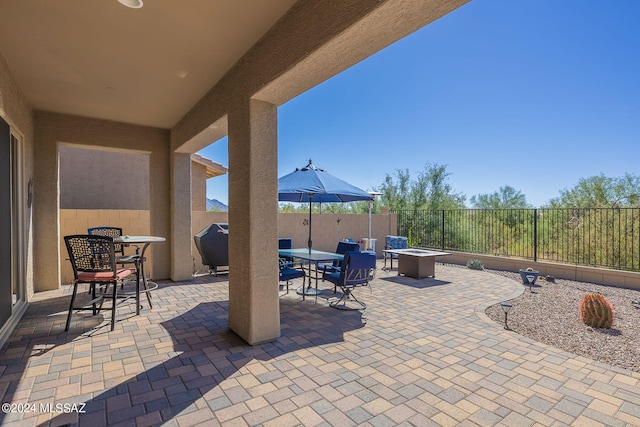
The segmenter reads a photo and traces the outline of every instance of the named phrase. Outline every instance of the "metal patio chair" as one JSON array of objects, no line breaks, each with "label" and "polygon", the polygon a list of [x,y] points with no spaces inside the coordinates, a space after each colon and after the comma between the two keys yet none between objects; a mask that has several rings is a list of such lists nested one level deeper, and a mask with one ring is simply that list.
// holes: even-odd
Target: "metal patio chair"
[{"label": "metal patio chair", "polygon": [[279,260],[279,282],[286,282],[286,293],[289,294],[289,285],[292,280],[298,278],[303,278],[303,290],[305,285],[306,275],[303,270],[293,267],[293,263],[285,258],[281,257]]},{"label": "metal patio chair", "polygon": [[[137,307],[140,307],[139,284],[139,268],[136,262],[136,268],[117,268],[117,258],[115,254],[115,247],[112,236],[86,235],[71,235],[64,238],[74,275],[73,288],[65,330],[69,330],[72,315],[73,311],[92,310],[94,315],[101,311],[104,299],[112,299],[111,314],[111,330],[114,331],[116,311],[119,297],[122,302],[135,296]],[[118,294],[117,285],[132,274],[136,274],[136,293]],[[82,283],[88,283],[90,287],[91,300],[83,305],[75,307],[78,285]],[[98,286],[101,293],[96,292]]]},{"label": "metal patio chair", "polygon": [[[403,236],[399,236],[387,235],[385,238],[385,250],[390,249],[408,249],[408,238]],[[391,271],[393,268],[393,260],[398,258],[398,254],[383,252],[384,258],[384,265],[383,269],[386,269],[387,259],[390,259],[391,266],[390,267]]]},{"label": "metal patio chair", "polygon": [[[370,252],[346,252],[341,270],[336,272],[330,273],[325,276],[326,280],[341,288],[343,295],[330,301],[330,306],[334,308],[354,310],[366,309],[367,305],[363,302],[357,299],[353,294],[353,290],[357,287],[362,287],[369,286],[370,281],[373,279],[376,267],[376,255]],[[357,303],[361,307],[355,308],[347,306],[348,301]]]},{"label": "metal patio chair", "polygon": [[[338,243],[335,253],[343,255],[347,252],[360,252],[360,246],[357,242],[343,240]],[[330,263],[318,263],[318,269],[323,271],[323,282],[326,275],[330,273],[340,272],[343,261],[341,260],[337,260]],[[334,292],[335,294],[338,288],[334,285]]]}]

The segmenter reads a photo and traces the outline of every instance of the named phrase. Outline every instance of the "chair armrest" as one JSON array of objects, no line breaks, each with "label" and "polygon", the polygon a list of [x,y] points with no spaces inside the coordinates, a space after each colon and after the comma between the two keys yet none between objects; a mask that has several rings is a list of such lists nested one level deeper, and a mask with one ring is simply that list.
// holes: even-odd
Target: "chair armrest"
[{"label": "chair armrest", "polygon": [[293,262],[285,258],[279,258],[279,268],[281,269],[289,267],[289,268],[293,266],[294,264]]}]

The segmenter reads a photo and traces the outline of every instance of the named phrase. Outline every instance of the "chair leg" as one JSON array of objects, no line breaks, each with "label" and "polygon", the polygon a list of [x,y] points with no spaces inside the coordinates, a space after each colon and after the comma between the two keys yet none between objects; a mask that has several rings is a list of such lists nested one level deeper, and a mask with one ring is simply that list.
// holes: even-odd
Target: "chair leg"
[{"label": "chair leg", "polygon": [[73,286],[73,288],[71,300],[67,319],[65,329],[65,333],[69,330],[71,318],[74,306],[76,296],[77,292],[77,282],[75,282]]},{"label": "chair leg", "polygon": [[117,307],[117,282],[118,281],[110,283],[113,285],[112,298],[112,306],[111,327],[111,331],[113,331],[115,327],[116,305]]},{"label": "chair leg", "polygon": [[[107,286],[105,289],[105,284],[104,283],[100,283],[100,288],[102,295],[97,311],[97,313],[100,313],[102,309],[104,301],[104,296],[108,290],[108,283],[106,286]],[[98,285],[96,282],[96,286]]]},{"label": "chair leg", "polygon": [[[358,304],[362,307],[361,309],[367,309],[367,305],[356,298],[353,294],[350,287],[343,288],[343,294],[340,299],[334,300],[329,303],[330,307],[345,310],[361,310],[356,308],[348,307],[346,304],[349,300]],[[340,306],[340,301],[342,303]]]},{"label": "chair leg", "polygon": [[90,285],[90,289],[89,291],[91,295],[92,301],[94,301],[92,304],[92,311],[93,315],[96,315],[97,313],[97,307],[95,302],[96,298],[96,292],[95,290],[96,286],[96,282],[91,282]]},{"label": "chair leg", "polygon": [[[140,269],[137,262],[136,263],[136,315],[139,315],[140,313]],[[151,302],[149,298],[149,292],[145,292],[149,303],[151,306]],[[146,291],[146,286],[145,289]]]}]

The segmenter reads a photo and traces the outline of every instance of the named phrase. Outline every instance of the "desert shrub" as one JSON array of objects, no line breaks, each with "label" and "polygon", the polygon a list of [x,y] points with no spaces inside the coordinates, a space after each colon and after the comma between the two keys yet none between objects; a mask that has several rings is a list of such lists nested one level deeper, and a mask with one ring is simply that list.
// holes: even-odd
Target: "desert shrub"
[{"label": "desert shrub", "polygon": [[484,267],[481,261],[477,259],[470,259],[466,264],[468,268],[476,270],[482,270],[485,268]]}]

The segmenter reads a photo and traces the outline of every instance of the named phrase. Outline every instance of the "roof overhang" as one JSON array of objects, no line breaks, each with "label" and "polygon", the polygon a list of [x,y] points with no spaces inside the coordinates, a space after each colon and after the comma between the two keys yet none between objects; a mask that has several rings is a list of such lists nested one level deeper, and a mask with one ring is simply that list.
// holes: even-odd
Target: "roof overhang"
[{"label": "roof overhang", "polygon": [[192,161],[204,166],[206,170],[205,174],[207,179],[218,176],[226,174],[228,172],[228,168],[219,163],[213,161],[209,159],[198,154],[191,154],[191,159]]}]

